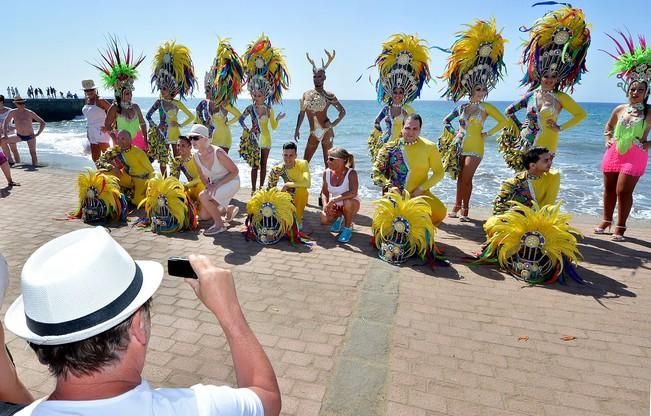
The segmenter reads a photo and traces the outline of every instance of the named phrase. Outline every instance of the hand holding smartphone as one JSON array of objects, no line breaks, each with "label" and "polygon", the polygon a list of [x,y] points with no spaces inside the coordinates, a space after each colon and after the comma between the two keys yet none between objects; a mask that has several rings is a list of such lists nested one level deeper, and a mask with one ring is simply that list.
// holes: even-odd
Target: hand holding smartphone
[{"label": "hand holding smartphone", "polygon": [[171,276],[196,279],[198,278],[187,257],[178,256],[168,257],[168,274]]}]

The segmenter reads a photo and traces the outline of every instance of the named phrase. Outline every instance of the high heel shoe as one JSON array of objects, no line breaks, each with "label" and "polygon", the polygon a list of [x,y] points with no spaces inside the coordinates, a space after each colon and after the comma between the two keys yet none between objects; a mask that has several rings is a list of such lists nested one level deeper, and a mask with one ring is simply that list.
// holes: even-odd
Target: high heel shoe
[{"label": "high heel shoe", "polygon": [[597,234],[607,234],[606,230],[610,229],[612,224],[612,220],[602,220],[602,222],[599,227],[594,228],[594,233]]},{"label": "high heel shoe", "polygon": [[625,238],[623,234],[627,227],[625,226],[615,226],[616,231],[618,229],[622,230],[622,234],[618,234],[617,231],[614,232],[611,238],[612,241],[619,241],[617,242],[625,241]]},{"label": "high heel shoe", "polygon": [[462,207],[459,205],[455,205],[452,210],[448,213],[448,217],[451,218],[458,218],[458,213],[461,209]]}]

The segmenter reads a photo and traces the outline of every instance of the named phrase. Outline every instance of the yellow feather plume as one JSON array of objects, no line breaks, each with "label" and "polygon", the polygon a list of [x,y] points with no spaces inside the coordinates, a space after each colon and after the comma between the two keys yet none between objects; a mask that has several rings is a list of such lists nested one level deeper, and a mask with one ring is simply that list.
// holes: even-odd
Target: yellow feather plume
[{"label": "yellow feather plume", "polygon": [[372,224],[372,230],[377,244],[392,236],[396,231],[402,232],[394,228],[394,221],[397,217],[401,217],[408,223],[409,231],[408,237],[409,247],[416,252],[422,257],[430,250],[434,250],[434,238],[436,230],[431,220],[431,209],[426,196],[420,196],[411,198],[408,192],[405,191],[403,195],[394,192],[390,192],[384,195],[384,197],[374,202],[377,207],[373,215]]},{"label": "yellow feather plume", "polygon": [[[178,229],[189,228],[190,220],[186,194],[183,185],[177,178],[173,177],[162,178],[159,174],[148,181],[146,195],[139,205],[139,209],[143,204],[148,218],[151,218],[158,211],[159,205],[159,196],[163,196],[167,202],[167,208],[178,224]],[[178,230],[169,230],[173,232]]]},{"label": "yellow feather plume", "polygon": [[[292,226],[294,222],[295,207],[292,201],[292,195],[287,192],[283,192],[276,188],[272,188],[268,190],[258,190],[251,198],[247,204],[247,213],[252,217],[252,221],[254,225],[260,224],[265,216],[271,213],[279,221],[282,233],[286,234]],[[273,211],[268,212],[265,210],[266,204],[271,204]]]},{"label": "yellow feather plume", "polygon": [[77,183],[78,189],[79,207],[77,211],[81,212],[82,205],[84,201],[89,195],[89,191],[95,190],[97,196],[106,206],[108,215],[108,219],[112,220],[116,219],[121,215],[123,207],[122,204],[122,195],[118,180],[115,176],[96,171],[89,168],[86,172],[81,172],[78,177]]},{"label": "yellow feather plume", "polygon": [[191,94],[195,86],[196,82],[193,65],[190,54],[190,50],[186,46],[176,43],[176,41],[167,41],[158,48],[153,60],[153,67],[154,73],[152,77],[152,83],[162,82],[161,71],[167,71],[169,76],[173,77],[177,90],[172,93],[179,93],[182,98],[186,95]]},{"label": "yellow feather plume", "polygon": [[417,73],[427,68],[430,58],[429,50],[426,45],[425,41],[413,35],[403,34],[393,34],[382,46],[383,50],[377,61],[378,68],[381,75],[386,75],[396,63],[396,59],[400,56],[400,52],[405,51],[409,52],[412,57],[411,65]]},{"label": "yellow feather plume", "polygon": [[571,215],[560,212],[560,203],[544,206],[540,209],[535,202],[532,208],[517,202],[513,202],[513,208],[503,214],[496,216],[491,228],[486,230],[488,237],[488,246],[492,252],[497,251],[499,264],[505,266],[508,259],[520,250],[522,235],[528,232],[539,232],[544,238],[543,253],[549,257],[555,265],[563,266],[563,255],[575,264],[580,256],[577,246],[577,236],[581,236],[580,231],[569,225]]},{"label": "yellow feather plume", "polygon": [[563,6],[557,10],[547,13],[535,23],[531,30],[530,35],[531,39],[538,39],[537,44],[544,48],[552,42],[555,32],[559,26],[567,27],[572,33],[569,44],[570,48],[578,48],[590,41],[590,33],[589,26],[586,22],[583,10],[567,6]]}]

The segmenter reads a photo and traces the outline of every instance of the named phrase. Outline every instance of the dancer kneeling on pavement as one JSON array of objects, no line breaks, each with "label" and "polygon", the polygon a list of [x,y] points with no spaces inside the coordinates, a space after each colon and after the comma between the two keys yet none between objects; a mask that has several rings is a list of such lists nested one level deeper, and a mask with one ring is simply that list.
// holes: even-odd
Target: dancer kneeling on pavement
[{"label": "dancer kneeling on pavement", "polygon": [[[48,396],[29,405],[23,412],[32,415],[95,415],[100,414],[121,415],[134,414],[157,415],[243,415],[251,416],[278,415],[282,405],[276,376],[265,352],[247,323],[239,304],[231,271],[216,268],[206,257],[191,255],[189,260],[197,279],[186,279],[198,298],[215,317],[223,330],[232,358],[238,388],[198,384],[188,388],[152,388],[142,375],[152,331],[151,300],[162,281],[164,268],[154,261],[135,261],[101,226],[74,231],[48,242],[31,255],[23,268],[21,285],[23,293],[10,307],[5,318],[7,328],[30,345],[41,363],[47,366],[56,379],[54,390]],[[55,298],[59,301],[47,304],[41,300]]]},{"label": "dancer kneeling on pavement", "polygon": [[580,233],[569,225],[570,215],[560,212],[560,203],[556,203],[560,181],[559,172],[550,172],[553,157],[547,148],[534,148],[524,153],[522,162],[528,169],[505,181],[502,186],[493,206],[493,214],[483,226],[488,238],[479,255],[479,262],[496,263],[515,277],[531,284],[552,283],[558,279],[562,282],[569,277],[583,284],[575,269],[579,256],[576,237]]},{"label": "dancer kneeling on pavement", "polygon": [[283,163],[277,165],[272,168],[269,174],[267,189],[276,187],[281,178],[284,182],[281,190],[292,194],[293,203],[296,209],[296,219],[299,229],[302,229],[303,213],[308,200],[308,191],[311,185],[311,180],[308,160],[297,159],[297,145],[292,142],[288,142],[283,145]]},{"label": "dancer kneeling on pavement", "polygon": [[[192,153],[192,144],[190,139],[186,136],[180,136],[177,145],[179,156],[173,158],[170,163],[171,171],[172,176],[179,178],[182,172],[188,182],[183,184],[185,190],[197,208],[200,209],[199,198],[200,192],[206,188],[201,180],[199,168]],[[207,212],[203,218],[208,218]]]},{"label": "dancer kneeling on pavement", "polygon": [[131,133],[127,130],[120,130],[116,137],[117,145],[110,148],[99,157],[97,164],[99,170],[107,171],[117,177],[122,191],[133,205],[138,206],[145,197],[147,188],[147,181],[152,178],[154,174],[154,170],[146,153],[138,147],[132,145],[132,140]]},{"label": "dancer kneeling on pavement", "polygon": [[[206,229],[203,234],[209,236],[218,234],[226,230],[225,224],[231,221],[238,214],[238,208],[233,205],[229,205],[231,200],[240,188],[239,169],[224,150],[216,146],[211,145],[209,137],[209,129],[199,124],[194,124],[188,136],[191,140],[194,148],[198,151],[193,158],[200,169],[200,176],[205,188],[199,195],[199,199],[205,213],[214,221],[213,225]],[[202,216],[200,212],[201,219],[209,219]]]},{"label": "dancer kneeling on pavement", "polygon": [[358,196],[358,176],[354,168],[354,156],[340,146],[329,150],[327,161],[328,166],[323,175],[323,182],[321,196],[324,208],[321,214],[321,224],[331,224],[330,231],[338,234],[337,241],[345,243],[349,242],[352,235],[353,218],[360,209],[360,200]]}]

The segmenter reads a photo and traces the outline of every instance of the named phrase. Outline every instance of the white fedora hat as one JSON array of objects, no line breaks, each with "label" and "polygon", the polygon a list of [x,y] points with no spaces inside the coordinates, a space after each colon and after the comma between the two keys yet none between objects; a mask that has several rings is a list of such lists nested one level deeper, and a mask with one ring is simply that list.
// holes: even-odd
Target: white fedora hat
[{"label": "white fedora hat", "polygon": [[83,80],[81,81],[82,85],[82,89],[85,90],[95,90],[96,88],[94,81],[95,80]]},{"label": "white fedora hat", "polygon": [[25,263],[21,277],[21,294],[8,310],[5,317],[6,327],[16,335],[34,344],[59,345],[83,340],[108,330],[125,320],[151,297],[162,281],[163,268],[159,263],[151,261],[134,261],[126,251],[101,226],[72,232],[49,241],[34,252]]}]

